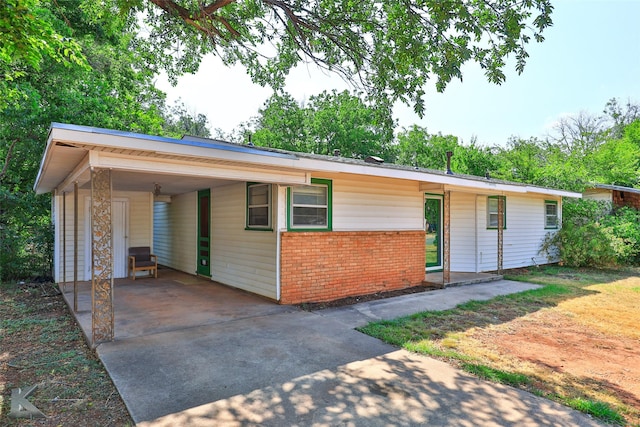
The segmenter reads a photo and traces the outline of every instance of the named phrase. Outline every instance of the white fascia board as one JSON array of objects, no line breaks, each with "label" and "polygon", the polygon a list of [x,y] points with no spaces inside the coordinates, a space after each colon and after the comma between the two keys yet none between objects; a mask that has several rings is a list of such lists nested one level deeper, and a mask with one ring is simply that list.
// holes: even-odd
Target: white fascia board
[{"label": "white fascia board", "polygon": [[50,191],[40,189],[41,180],[45,170],[48,166],[50,159],[50,155],[51,147],[53,143],[53,138],[52,134],[54,129],[50,127],[47,141],[42,159],[40,165],[38,173],[33,188],[36,194],[43,194]]},{"label": "white fascia board", "polygon": [[534,193],[555,196],[559,197],[578,198],[582,198],[582,194],[580,193],[562,190],[544,188],[534,187],[527,186],[526,188],[528,193]]},{"label": "white fascia board", "polygon": [[431,174],[427,172],[362,165],[356,165],[345,163],[334,162],[312,159],[301,158],[299,161],[299,167],[319,172],[348,173],[363,175],[410,180],[420,182],[448,185],[473,189],[481,189],[487,191],[498,192],[505,191],[522,193],[526,192],[525,186],[521,186],[498,183],[489,181],[485,182],[467,179],[453,175],[445,175]]},{"label": "white fascia board", "polygon": [[[298,158],[294,155],[274,153],[266,151],[256,154],[239,151],[229,150],[207,146],[199,146],[197,142],[191,141],[176,140],[168,138],[146,138],[127,135],[123,135],[58,128],[53,128],[51,133],[55,141],[91,145],[119,150],[126,150],[145,151],[163,155],[191,157],[198,160],[203,158],[274,166],[295,167]],[[244,148],[239,145],[238,149]]]},{"label": "white fascia board", "polygon": [[446,175],[432,174],[427,172],[402,169],[396,169],[364,165],[358,165],[314,159],[300,158],[298,167],[318,172],[348,173],[381,177],[411,180],[419,182],[444,185],[453,190],[456,189],[470,191],[481,191],[493,193],[531,193],[542,194],[551,196],[580,198],[582,194],[568,191],[523,185],[510,184],[498,182],[468,179],[454,175]]},{"label": "white fascia board", "polygon": [[292,169],[308,172],[346,173],[426,182],[494,192],[533,193],[567,197],[581,197],[579,193],[533,187],[467,179],[453,175],[431,174],[427,172],[362,165],[326,160],[297,157],[293,154],[274,153],[266,151],[262,153],[252,153],[230,150],[208,146],[191,145],[180,140],[124,133],[111,133],[94,131],[90,128],[68,129],[64,127],[51,127],[46,153],[49,152],[52,140],[106,147],[124,150],[136,150],[152,152],[165,155],[175,155],[203,159],[203,158],[287,169],[291,172]]},{"label": "white fascia board", "polygon": [[91,166],[116,170],[160,174],[215,178],[245,181],[270,182],[278,184],[285,184],[296,185],[309,183],[308,175],[303,171],[295,170],[287,170],[271,168],[267,169],[249,165],[244,166],[240,165],[218,164],[214,165],[183,161],[156,159],[148,159],[131,156],[103,152],[97,153],[91,152],[96,155],[91,158]]}]

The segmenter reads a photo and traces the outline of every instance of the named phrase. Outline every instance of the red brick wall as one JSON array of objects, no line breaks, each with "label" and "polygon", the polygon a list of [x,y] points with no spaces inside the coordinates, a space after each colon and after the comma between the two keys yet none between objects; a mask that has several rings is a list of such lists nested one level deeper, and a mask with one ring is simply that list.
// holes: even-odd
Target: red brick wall
[{"label": "red brick wall", "polygon": [[640,194],[632,193],[617,191],[613,191],[613,204],[617,207],[626,206],[640,210]]},{"label": "red brick wall", "polygon": [[425,231],[361,232],[283,232],[281,242],[281,304],[330,301],[350,296],[369,294],[384,291],[400,289],[421,284],[425,277]]}]

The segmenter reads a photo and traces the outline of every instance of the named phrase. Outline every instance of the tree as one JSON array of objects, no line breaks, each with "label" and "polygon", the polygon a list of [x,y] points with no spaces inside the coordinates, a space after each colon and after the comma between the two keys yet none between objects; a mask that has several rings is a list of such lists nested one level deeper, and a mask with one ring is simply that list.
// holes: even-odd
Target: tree
[{"label": "tree", "polygon": [[58,34],[63,34],[73,28],[75,38],[87,65],[69,63],[43,54],[38,67],[31,67],[11,82],[21,93],[0,110],[0,280],[49,274],[52,259],[51,202],[49,195],[35,195],[32,188],[38,169],[50,122],[56,121],[159,134],[163,133],[163,118],[160,113],[164,104],[164,95],[153,86],[153,75],[143,66],[144,58],[130,48],[130,22],[114,15],[105,26],[83,10],[81,0],[58,0],[49,4],[37,4],[44,8],[40,15],[46,20],[46,25]]},{"label": "tree", "polygon": [[540,183],[541,177],[544,173],[546,158],[547,157],[541,141],[535,138],[527,139],[511,138],[508,142],[506,148],[500,150],[499,155],[502,160],[500,169],[497,174],[502,179],[533,184]]},{"label": "tree", "polygon": [[86,65],[85,59],[77,42],[69,37],[70,27],[55,28],[51,19],[51,11],[38,0],[3,0],[0,4],[0,76],[0,109],[17,100],[28,95],[16,81],[31,71],[38,71],[42,68],[42,64],[46,59],[70,65]]},{"label": "tree", "polygon": [[612,123],[608,133],[610,138],[622,138],[625,131],[626,126],[636,121],[640,120],[640,105],[629,100],[622,106],[617,98],[612,98],[607,103],[603,112],[603,113]]},{"label": "tree", "polygon": [[334,90],[310,97],[307,109],[309,146],[312,152],[320,154],[333,154],[334,150],[339,150],[342,156],[353,158],[364,158],[370,155],[378,156],[387,161],[393,160],[394,156],[391,147],[394,123],[391,114],[391,109],[381,105],[375,106],[366,104],[360,97],[352,95],[345,91],[339,93]]},{"label": "tree", "polygon": [[500,169],[501,158],[495,154],[498,149],[480,146],[474,137],[468,146],[462,146],[456,151],[456,155],[459,169],[461,173],[478,176],[483,176],[494,177],[495,173]]},{"label": "tree", "polygon": [[622,131],[623,135],[620,139],[611,139],[603,143],[591,156],[591,160],[589,163],[594,165],[591,175],[593,178],[593,182],[620,185],[632,187],[640,182],[640,119],[624,127]]},{"label": "tree", "polygon": [[182,72],[191,72],[197,69],[201,57],[211,52],[228,64],[242,63],[255,82],[281,89],[289,71],[298,64],[312,62],[323,68],[337,73],[374,99],[392,103],[398,100],[412,104],[419,115],[424,113],[424,88],[430,78],[435,77],[437,90],[442,91],[453,78],[462,78],[461,66],[468,62],[478,63],[484,70],[488,81],[499,84],[505,80],[504,70],[508,56],[515,56],[515,68],[519,74],[523,71],[528,55],[525,49],[531,40],[542,42],[544,30],[552,25],[550,0],[490,0],[468,1],[463,0],[410,2],[402,0],[374,1],[334,1],[302,2],[290,0],[254,0],[242,2],[231,0],[200,1],[190,0],[84,0],[111,12],[115,1],[124,13],[139,14],[149,31],[148,37],[139,42],[159,59],[153,63],[165,65],[171,78]]},{"label": "tree", "polygon": [[458,143],[458,138],[454,136],[450,135],[443,136],[442,134],[430,135],[424,127],[413,125],[411,128],[403,130],[397,134],[398,154],[396,162],[399,164],[439,170],[446,170],[446,152],[450,151],[454,153],[451,164],[453,170],[459,171],[459,157],[455,154],[461,147]]},{"label": "tree", "polygon": [[209,125],[207,116],[188,109],[182,101],[178,99],[172,107],[162,107],[160,112],[164,120],[162,127],[165,135],[179,138],[185,135],[203,137],[207,138],[211,136],[209,129]]},{"label": "tree", "polygon": [[277,148],[286,150],[304,152],[309,151],[307,131],[307,111],[289,94],[275,94],[265,101],[264,108],[260,109],[252,124],[247,124],[247,133],[252,134],[252,140],[256,145]]},{"label": "tree", "polygon": [[333,155],[335,150],[340,151],[341,156],[353,158],[364,158],[369,155],[379,156],[387,161],[392,161],[395,157],[393,149],[393,132],[394,122],[391,116],[391,109],[380,105],[375,106],[367,103],[360,98],[345,91],[339,93],[335,90],[311,96],[305,106],[299,103],[287,94],[281,95],[275,94],[265,102],[265,107],[259,111],[259,116],[246,126],[248,132],[252,134],[252,141],[257,145],[318,154]]}]

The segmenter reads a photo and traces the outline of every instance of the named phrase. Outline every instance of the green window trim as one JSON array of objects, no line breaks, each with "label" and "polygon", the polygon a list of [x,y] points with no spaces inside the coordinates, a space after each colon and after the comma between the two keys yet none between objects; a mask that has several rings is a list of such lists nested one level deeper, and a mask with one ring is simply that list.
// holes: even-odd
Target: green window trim
[{"label": "green window trim", "polygon": [[[289,187],[287,189],[287,231],[332,231],[332,181],[327,179],[313,178],[311,180],[311,185],[301,185]],[[326,188],[326,205],[302,205],[294,206],[294,197],[295,189],[297,188],[314,187],[312,186]],[[321,209],[326,208],[326,215],[325,220],[326,224],[315,226],[306,224],[296,225],[294,223],[294,209],[297,208],[317,208]]]},{"label": "green window trim", "polygon": [[[558,201],[552,200],[544,200],[544,216],[545,214],[544,221],[545,229],[559,229],[559,218],[558,205]],[[553,206],[555,212],[549,214],[549,207]],[[550,218],[552,219],[551,224],[550,223]]]},{"label": "green window trim", "polygon": [[[492,205],[491,201],[493,200],[497,201],[500,197],[504,200],[503,207],[503,229],[507,229],[507,205],[506,196],[487,196],[487,229],[491,230],[495,229],[496,230],[498,229],[497,222],[497,212],[498,206],[495,202],[495,211],[492,210]],[[492,215],[496,217],[495,220],[495,224],[493,226]]]},{"label": "green window trim", "polygon": [[[251,182],[247,182],[246,187],[246,201],[245,224],[245,230],[252,231],[273,231],[272,224],[272,201],[273,193],[271,184]],[[263,187],[266,189],[266,199],[261,203],[255,203],[252,196],[260,196],[260,194],[252,194],[252,190],[257,190]],[[252,214],[252,210],[254,211],[266,209],[266,213],[262,215],[258,215]],[[252,220],[260,219],[261,218],[266,218],[266,223],[252,223]]]}]

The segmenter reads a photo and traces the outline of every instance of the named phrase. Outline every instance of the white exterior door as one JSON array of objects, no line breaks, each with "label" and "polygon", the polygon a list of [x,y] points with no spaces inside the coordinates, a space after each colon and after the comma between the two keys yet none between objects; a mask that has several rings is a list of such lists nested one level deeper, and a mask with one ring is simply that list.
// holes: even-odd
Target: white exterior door
[{"label": "white exterior door", "polygon": [[[113,278],[123,278],[127,276],[128,219],[128,200],[124,199],[114,199],[112,202],[112,228],[113,250]],[[91,233],[91,224],[90,207],[91,199],[86,197],[85,204],[85,230],[87,238],[85,240],[85,280],[91,280]]]}]

